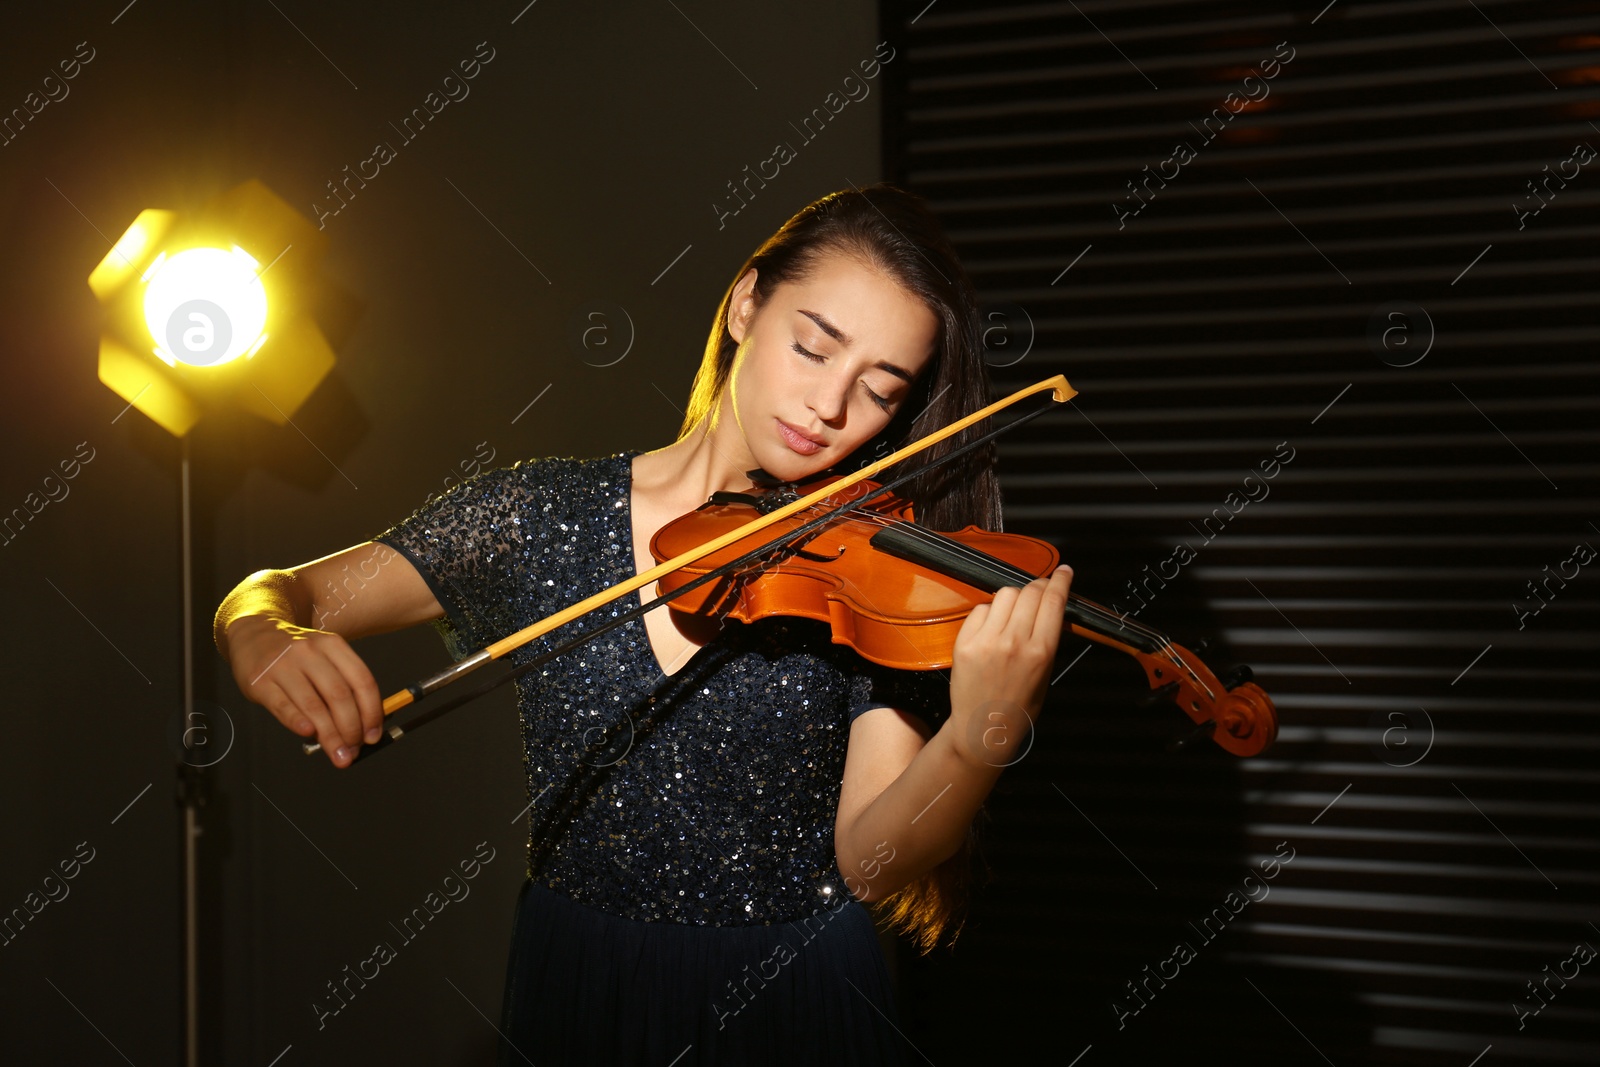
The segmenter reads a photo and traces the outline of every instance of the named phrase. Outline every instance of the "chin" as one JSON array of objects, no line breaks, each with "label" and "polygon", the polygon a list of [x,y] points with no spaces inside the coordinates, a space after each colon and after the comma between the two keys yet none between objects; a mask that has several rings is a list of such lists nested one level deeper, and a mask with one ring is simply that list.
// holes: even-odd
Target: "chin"
[{"label": "chin", "polygon": [[757,449],[752,451],[760,467],[769,474],[783,481],[802,482],[823,471],[840,461],[832,456],[832,448],[810,456],[802,456],[779,444],[763,456]]},{"label": "chin", "polygon": [[795,455],[777,457],[770,463],[762,463],[762,468],[769,474],[781,480],[791,482],[802,482],[826,469],[827,461],[819,465],[816,461],[818,457],[803,457]]}]

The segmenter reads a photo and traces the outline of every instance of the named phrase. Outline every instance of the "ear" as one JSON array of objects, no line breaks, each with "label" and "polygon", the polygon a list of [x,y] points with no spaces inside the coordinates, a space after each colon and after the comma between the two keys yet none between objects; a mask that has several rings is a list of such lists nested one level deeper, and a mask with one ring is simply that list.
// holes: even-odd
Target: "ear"
[{"label": "ear", "polygon": [[731,337],[738,343],[743,341],[747,328],[757,309],[757,303],[754,288],[757,277],[757,270],[751,267],[736,283],[730,297],[728,312],[728,330]]}]

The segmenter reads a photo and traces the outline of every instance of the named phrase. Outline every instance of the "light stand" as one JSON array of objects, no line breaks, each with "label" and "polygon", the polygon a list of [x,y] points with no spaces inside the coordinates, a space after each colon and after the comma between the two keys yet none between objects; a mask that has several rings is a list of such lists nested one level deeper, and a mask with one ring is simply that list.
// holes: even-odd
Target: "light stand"
[{"label": "light stand", "polygon": [[299,297],[313,288],[314,267],[326,249],[326,236],[259,182],[251,180],[224,192],[193,215],[150,208],[140,214],[91,274],[88,282],[106,311],[99,353],[99,379],[180,441],[180,540],[183,713],[176,743],[176,799],[181,811],[183,1042],[185,1067],[200,1067],[201,890],[199,841],[210,785],[207,769],[226,755],[208,752],[211,725],[195,705],[192,465],[191,430],[204,413],[246,411],[281,427],[334,366],[333,351]]}]

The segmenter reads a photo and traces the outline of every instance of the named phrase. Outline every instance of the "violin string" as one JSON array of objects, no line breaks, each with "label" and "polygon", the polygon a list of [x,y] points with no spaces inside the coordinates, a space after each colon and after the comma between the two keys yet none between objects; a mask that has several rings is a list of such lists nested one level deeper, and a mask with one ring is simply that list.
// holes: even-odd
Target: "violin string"
[{"label": "violin string", "polygon": [[[948,538],[915,524],[884,515],[869,512],[847,514],[842,517],[845,522],[884,527],[897,527],[909,537],[929,545],[939,545],[972,564],[1003,584],[1011,584],[1024,575],[1031,581],[1033,577],[1022,570],[970,547],[953,538]],[[1177,653],[1169,637],[1159,631],[1138,622],[1129,623],[1125,614],[1119,615],[1088,599],[1074,595],[1070,599],[1074,601],[1079,613],[1098,622],[1108,637],[1113,629],[1133,630],[1157,646],[1157,654],[1164,658],[1214,700],[1217,696],[1210,688]]]},{"label": "violin string", "polygon": [[[898,527],[909,537],[930,545],[938,545],[963,558],[1002,584],[1025,584],[1036,576],[972,548],[959,541],[904,521],[870,513],[862,516],[850,515],[844,517],[844,521],[887,527]],[[1126,621],[1126,616],[1113,613],[1091,600],[1075,594],[1070,598],[1081,613],[1100,619],[1103,625],[1137,632],[1157,644],[1168,644],[1168,639],[1158,631],[1139,623]]]},{"label": "violin string", "polygon": [[[1129,625],[1126,616],[1109,611],[1094,601],[1073,594],[1070,599],[1074,601],[1081,615],[1091,617],[1100,623],[1101,632],[1111,637],[1113,629],[1133,630],[1148,639],[1157,647],[1157,652],[1204,691],[1209,698],[1215,699],[1215,692],[1178,656],[1171,640],[1161,632],[1137,622]],[[939,544],[1000,580],[1033,579],[1032,575],[1003,561],[999,561],[953,538],[949,538],[911,523],[885,516],[870,515],[859,517],[858,521],[869,521],[882,526],[896,525],[909,536],[926,544]]]},{"label": "violin string", "polygon": [[[869,515],[862,516],[846,516],[845,520],[883,527],[897,527],[909,537],[930,545],[937,545],[962,558],[986,573],[1000,584],[1025,584],[1036,576],[972,548],[955,539],[942,537],[936,532],[885,516]],[[1108,611],[1093,601],[1075,594],[1070,598],[1080,613],[1097,618],[1104,626],[1136,631],[1156,644],[1166,643],[1164,635],[1140,623],[1126,621],[1125,617]]]}]

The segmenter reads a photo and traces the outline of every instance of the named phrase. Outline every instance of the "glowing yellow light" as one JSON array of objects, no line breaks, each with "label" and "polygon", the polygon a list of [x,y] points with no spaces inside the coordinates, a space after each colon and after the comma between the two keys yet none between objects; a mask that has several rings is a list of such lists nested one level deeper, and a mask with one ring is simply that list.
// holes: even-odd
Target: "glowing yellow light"
[{"label": "glowing yellow light", "polygon": [[123,264],[130,265],[134,263],[143,255],[151,240],[151,235],[148,229],[137,221],[120,238],[112,251]]},{"label": "glowing yellow light", "polygon": [[167,251],[162,249],[152,261],[140,278],[140,283],[147,283],[160,269],[165,264],[167,257]]},{"label": "glowing yellow light", "polygon": [[259,348],[267,317],[267,297],[258,276],[259,264],[236,244],[231,249],[197,248],[162,257],[147,273],[148,283],[144,298],[145,323],[155,344],[153,353],[171,366],[175,361],[194,366],[219,366]]}]

